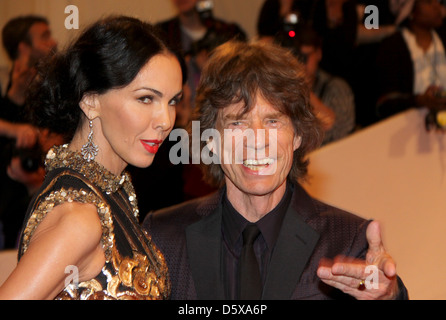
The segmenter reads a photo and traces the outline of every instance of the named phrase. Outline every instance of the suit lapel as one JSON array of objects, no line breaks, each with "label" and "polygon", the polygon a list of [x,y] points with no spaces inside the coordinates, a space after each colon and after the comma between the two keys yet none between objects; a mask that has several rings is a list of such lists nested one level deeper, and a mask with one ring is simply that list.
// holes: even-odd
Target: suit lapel
[{"label": "suit lapel", "polygon": [[197,294],[197,299],[224,299],[224,291],[223,280],[220,261],[221,257],[221,232],[222,210],[221,206],[216,205],[216,208],[212,205],[206,209],[213,208],[213,212],[199,221],[187,227],[186,231],[187,247],[189,262]]},{"label": "suit lapel", "polygon": [[262,299],[269,300],[285,300],[290,299],[297,285],[303,271],[319,239],[319,234],[302,219],[297,210],[309,210],[309,207],[305,205],[306,200],[297,196],[296,192],[300,194],[299,186],[295,186],[293,197],[293,202],[299,201],[298,205],[290,205],[285,216],[268,269],[268,275],[264,287],[263,295]]},{"label": "suit lapel", "polygon": [[[314,209],[309,197],[298,184],[294,188],[292,201],[285,215],[268,270],[268,275],[264,287],[262,300],[285,300],[290,299],[297,285],[303,271],[319,239],[319,234],[305,222],[302,216],[307,217],[313,213]],[[198,208],[199,215],[204,215],[202,219],[186,228],[187,247],[189,262],[197,294],[197,299],[225,299],[223,277],[221,267],[221,233],[222,215],[221,198],[226,189],[225,188],[216,194]]]}]

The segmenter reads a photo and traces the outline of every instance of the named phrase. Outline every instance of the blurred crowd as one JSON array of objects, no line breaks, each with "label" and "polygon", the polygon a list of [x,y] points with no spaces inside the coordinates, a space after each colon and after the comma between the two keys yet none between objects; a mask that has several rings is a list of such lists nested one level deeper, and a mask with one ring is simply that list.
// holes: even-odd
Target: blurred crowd
[{"label": "blurred crowd", "polygon": [[[337,141],[356,131],[409,108],[426,108],[435,113],[446,108],[446,30],[443,22],[446,15],[446,6],[441,0],[265,0],[258,15],[256,39],[250,39],[242,28],[228,17],[214,16],[213,2],[208,0],[172,0],[178,15],[157,24],[171,43],[179,48],[184,56],[188,75],[184,90],[184,98],[177,107],[176,128],[187,128],[193,118],[195,93],[203,67],[213,48],[233,38],[243,41],[266,41],[275,42],[290,49],[305,67],[308,83],[311,89],[310,102],[325,131],[324,145]],[[27,89],[36,75],[38,62],[57,51],[57,42],[53,37],[48,19],[38,16],[23,16],[11,19],[2,30],[2,44],[12,63],[8,83],[2,83],[4,95],[0,99],[0,176],[0,248],[15,248],[28,203],[43,180],[45,174],[43,157],[52,145],[67,142],[63,135],[53,133],[45,128],[37,128],[29,125],[24,110]],[[128,170],[132,175],[142,219],[146,213],[210,193],[214,190],[202,181],[199,167],[193,164],[173,165],[169,159],[169,149],[179,141],[165,141],[151,167],[143,169],[130,166]]]}]

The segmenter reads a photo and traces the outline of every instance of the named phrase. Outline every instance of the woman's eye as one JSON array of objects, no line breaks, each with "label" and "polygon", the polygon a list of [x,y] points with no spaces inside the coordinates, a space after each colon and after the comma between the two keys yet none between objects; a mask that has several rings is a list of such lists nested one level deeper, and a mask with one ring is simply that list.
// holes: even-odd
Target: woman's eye
[{"label": "woman's eye", "polygon": [[138,99],[138,100],[143,103],[146,104],[151,103],[153,99],[153,97],[149,96],[145,96]]},{"label": "woman's eye", "polygon": [[179,94],[172,99],[169,103],[170,106],[175,106],[179,104],[182,100],[184,96],[183,95],[181,92],[180,94]]},{"label": "woman's eye", "polygon": [[172,99],[169,103],[170,106],[175,106],[180,103],[181,99],[179,98],[177,99]]}]

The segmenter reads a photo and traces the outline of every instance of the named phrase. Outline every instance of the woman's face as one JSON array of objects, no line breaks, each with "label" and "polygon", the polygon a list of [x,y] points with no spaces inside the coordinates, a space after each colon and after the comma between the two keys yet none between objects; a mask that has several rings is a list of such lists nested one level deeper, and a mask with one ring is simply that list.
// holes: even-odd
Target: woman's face
[{"label": "woman's face", "polygon": [[[170,54],[158,54],[151,59],[140,71],[133,81],[125,87],[110,90],[104,94],[96,95],[96,103],[98,115],[94,129],[94,141],[99,145],[98,161],[114,173],[120,174],[128,163],[137,167],[146,167],[151,165],[159,147],[169,134],[173,127],[175,120],[175,106],[180,101],[182,93],[182,74],[179,62],[176,57]],[[100,127],[100,135],[96,134],[96,124]]]}]

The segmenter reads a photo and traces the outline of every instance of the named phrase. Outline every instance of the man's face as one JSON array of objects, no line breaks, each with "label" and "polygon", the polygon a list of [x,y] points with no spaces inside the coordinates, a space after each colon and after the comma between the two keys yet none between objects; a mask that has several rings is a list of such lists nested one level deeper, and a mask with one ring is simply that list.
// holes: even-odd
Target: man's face
[{"label": "man's face", "polygon": [[198,0],[173,0],[173,2],[176,7],[180,13],[184,14],[194,12],[195,8],[195,6]]},{"label": "man's face", "polygon": [[418,24],[428,28],[437,28],[441,26],[443,17],[442,16],[442,5],[436,0],[417,0],[414,6],[413,14],[413,18],[416,22]]},{"label": "man's face", "polygon": [[261,196],[271,194],[284,184],[292,166],[294,151],[300,146],[301,138],[295,135],[291,119],[277,110],[258,93],[255,105],[250,112],[240,117],[240,111],[243,107],[242,103],[230,105],[219,112],[217,123],[217,128],[222,139],[220,144],[221,166],[224,173],[228,192],[231,190],[249,195]]},{"label": "man's face", "polygon": [[300,52],[304,57],[305,55],[305,67],[307,75],[311,78],[315,76],[319,66],[319,63],[322,57],[322,50],[313,46],[307,45],[302,45],[300,48]]},{"label": "man's face", "polygon": [[30,51],[30,58],[29,62],[30,66],[34,65],[36,63],[40,60],[56,50],[57,46],[57,42],[52,36],[50,28],[47,24],[42,22],[38,22],[33,24],[29,30],[29,34],[31,42]]}]

